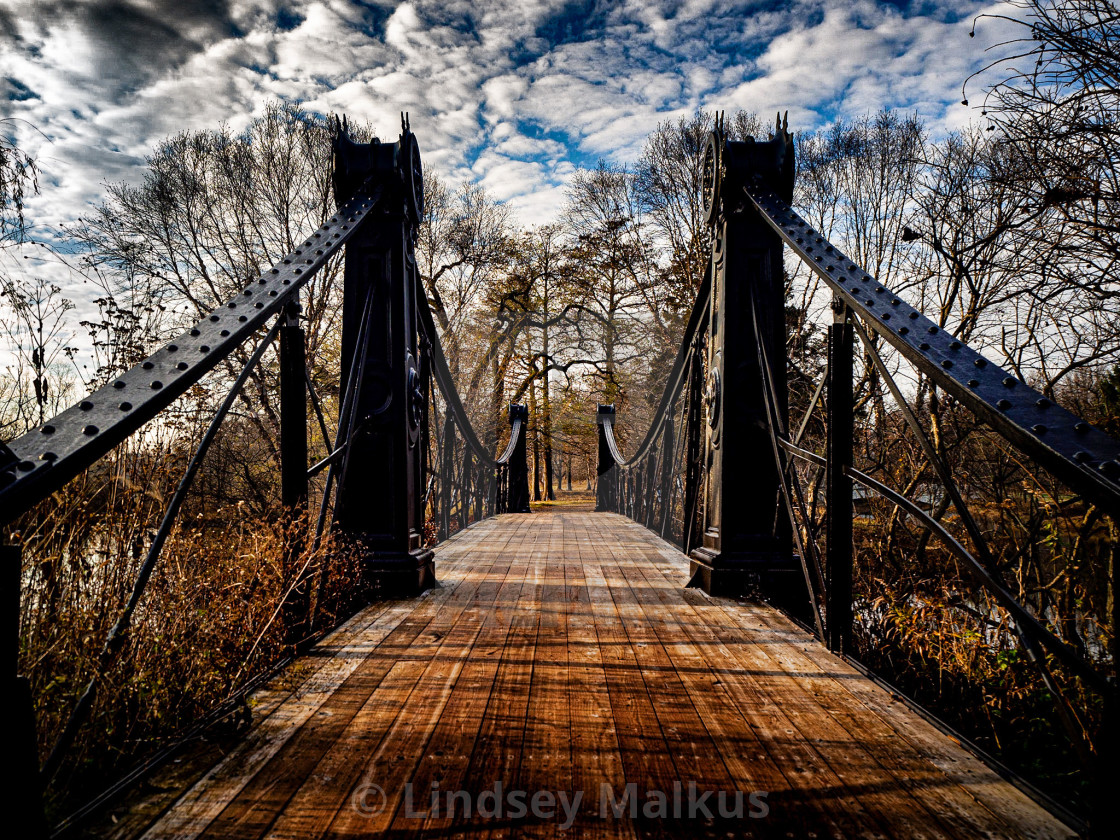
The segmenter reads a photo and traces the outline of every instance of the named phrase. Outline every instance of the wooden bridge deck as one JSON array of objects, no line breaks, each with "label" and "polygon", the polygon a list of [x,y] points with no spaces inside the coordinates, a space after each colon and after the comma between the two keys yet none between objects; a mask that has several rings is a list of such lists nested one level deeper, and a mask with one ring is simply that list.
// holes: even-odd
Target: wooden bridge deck
[{"label": "wooden bridge deck", "polygon": [[[357,615],[304,659],[295,689],[269,689],[257,696],[256,724],[230,753],[147,827],[148,838],[274,838],[455,836],[1070,837],[1075,833],[968,752],[819,645],[775,610],[684,591],[688,562],[679,552],[621,516],[589,513],[506,515],[477,524],[440,547],[436,562],[441,586],[418,599],[377,604]],[[538,795],[533,815],[519,818],[519,791]],[[571,826],[566,814],[582,791]]]}]

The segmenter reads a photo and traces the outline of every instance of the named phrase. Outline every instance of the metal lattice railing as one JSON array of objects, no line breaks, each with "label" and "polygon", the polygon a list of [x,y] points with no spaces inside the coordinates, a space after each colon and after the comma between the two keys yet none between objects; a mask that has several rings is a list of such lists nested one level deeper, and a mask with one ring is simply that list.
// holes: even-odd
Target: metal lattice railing
[{"label": "metal lattice railing", "polygon": [[696,544],[701,513],[702,495],[699,491],[703,467],[700,457],[700,441],[697,435],[703,406],[706,375],[706,339],[710,307],[710,277],[705,277],[685,329],[684,336],[650,427],[633,456],[628,459],[621,453],[614,433],[615,411],[612,405],[599,406],[597,418],[600,429],[597,510],[619,512],[639,522],[686,551]]}]

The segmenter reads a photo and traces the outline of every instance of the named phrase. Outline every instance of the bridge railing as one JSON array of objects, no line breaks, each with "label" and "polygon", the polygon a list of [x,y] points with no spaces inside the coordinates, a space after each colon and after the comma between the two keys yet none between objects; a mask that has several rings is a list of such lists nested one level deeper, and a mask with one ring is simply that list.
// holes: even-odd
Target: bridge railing
[{"label": "bridge railing", "polygon": [[[40,767],[31,684],[19,676],[19,644],[12,638],[9,666],[20,725],[19,785],[8,787],[9,811],[27,822],[24,836],[46,836],[41,798],[50,785],[76,768],[74,748],[100,701],[98,696],[142,622],[153,616],[145,608],[165,549],[183,524],[179,516],[236,401],[271,347],[278,347],[280,496],[285,517],[268,527],[283,544],[282,592],[262,627],[247,628],[255,638],[236,672],[213,678],[231,686],[221,707],[228,710],[282,660],[254,658],[267,634],[282,633],[284,651],[299,651],[328,629],[340,612],[329,603],[340,586],[350,585],[352,606],[404,579],[404,591],[415,591],[415,575],[399,575],[400,555],[385,550],[354,524],[383,515],[395,544],[426,560],[430,585],[430,546],[477,520],[508,510],[528,510],[524,406],[510,406],[510,436],[504,452],[495,458],[480,440],[459,397],[425,299],[411,248],[422,207],[414,186],[422,179],[416,142],[405,122],[399,144],[352,144],[341,124],[336,142],[336,213],[296,248],[159,349],[70,408],[0,447],[0,524],[16,528],[29,517],[50,519],[51,496],[139,431],[166,420],[165,412],[220,365],[229,375],[224,394],[148,539],[143,526],[133,542],[135,577],[107,634],[71,709],[53,735],[53,745]],[[346,245],[347,249],[342,373],[336,400],[329,407],[316,391],[307,365],[299,292]],[[13,625],[20,625],[20,592],[31,577],[21,572],[21,545],[1,545],[0,557],[11,566]],[[391,512],[361,508],[365,490],[390,484]],[[341,558],[362,572],[345,581],[333,580],[324,553]],[[319,437],[323,455],[310,466],[309,444]],[[62,824],[69,825],[106,798],[109,791]],[[31,592],[23,606],[46,603],[41,593]],[[308,503],[312,487],[321,491],[314,507]],[[395,498],[398,487],[407,487],[408,499]]]},{"label": "bridge railing", "polygon": [[[427,480],[424,490],[424,506],[426,513],[426,537],[432,544],[446,539],[468,525],[499,513],[529,511],[526,449],[527,405],[509,405],[509,435],[503,450],[496,458],[489,453],[493,450],[482,442],[457,391],[430,309],[420,306],[422,374],[429,394],[426,404],[432,417],[424,423]],[[413,273],[418,300],[424,300],[419,274]]]},{"label": "bridge railing", "polygon": [[631,457],[627,459],[620,450],[614,430],[616,413],[614,405],[600,405],[596,417],[599,429],[596,510],[623,513],[687,552],[697,544],[700,525],[700,440],[697,435],[700,425],[706,370],[706,339],[710,306],[710,278],[706,277],[701,285],[651,425]]},{"label": "bridge railing", "polygon": [[[718,129],[708,144],[705,198],[715,231],[712,263],[661,406],[635,457],[625,460],[615,442],[613,408],[600,407],[600,509],[621,512],[672,540],[693,556],[693,582],[717,594],[758,594],[790,608],[833,650],[875,667],[887,662],[872,650],[888,616],[901,617],[888,646],[909,644],[904,622],[921,623],[939,598],[953,615],[941,632],[975,637],[1023,656],[1053,701],[1053,715],[1091,778],[1117,753],[1115,639],[1091,638],[1094,615],[1056,617],[1046,580],[1036,587],[1014,573],[1025,566],[1048,571],[1055,584],[1071,575],[1090,576],[1099,622],[1115,621],[1106,592],[1115,585],[1106,520],[1120,521],[1120,442],[1076,416],[939,326],[849,259],[792,208],[792,139],[781,124],[770,143],[729,143]],[[819,380],[793,394],[787,367],[781,262],[783,247],[811,270],[831,296],[827,360]],[[680,420],[676,400],[687,400],[687,462],[694,471],[683,537],[663,527],[662,499],[672,499],[658,471],[667,430]],[[856,416],[856,362],[862,367],[864,391],[877,389],[885,399],[879,417]],[[945,416],[963,406],[972,417],[967,432],[950,441]],[[751,491],[746,504],[743,487],[774,482],[773,495]],[[908,543],[900,535],[907,520],[916,531]],[[914,663],[938,653],[911,649]],[[702,321],[710,327],[704,342],[693,328]],[[745,450],[742,438],[765,429]],[[801,580],[790,600],[791,573]],[[1109,811],[1097,803],[1097,823]],[[909,449],[892,444],[902,434]],[[755,518],[748,528],[735,520]]]}]

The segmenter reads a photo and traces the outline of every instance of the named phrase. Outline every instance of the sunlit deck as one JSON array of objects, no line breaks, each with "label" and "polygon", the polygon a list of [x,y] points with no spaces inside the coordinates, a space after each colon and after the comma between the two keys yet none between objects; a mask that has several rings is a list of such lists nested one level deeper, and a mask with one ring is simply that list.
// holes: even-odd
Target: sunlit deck
[{"label": "sunlit deck", "polygon": [[436,549],[440,587],[417,599],[376,604],[357,615],[300,663],[299,678],[257,694],[253,728],[217,765],[180,795],[157,794],[141,812],[123,820],[118,829],[151,837],[269,838],[557,835],[591,836],[1068,837],[1075,833],[990,768],[771,608],[717,599],[686,589],[687,558],[631,521],[613,514],[540,513],[497,517],[477,524]]}]

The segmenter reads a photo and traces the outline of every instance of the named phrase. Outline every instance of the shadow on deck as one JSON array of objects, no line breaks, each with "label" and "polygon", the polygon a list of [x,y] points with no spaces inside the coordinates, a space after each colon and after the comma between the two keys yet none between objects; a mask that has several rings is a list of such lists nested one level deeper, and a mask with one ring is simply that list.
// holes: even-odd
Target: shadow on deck
[{"label": "shadow on deck", "polygon": [[417,599],[376,604],[355,616],[279,680],[254,696],[254,727],[212,768],[191,778],[179,771],[118,817],[112,836],[248,838],[471,836],[1072,837],[1074,833],[997,773],[769,607],[717,599],[684,588],[689,566],[685,556],[627,519],[611,514],[560,511],[496,517],[473,526],[437,548],[438,588]]}]

